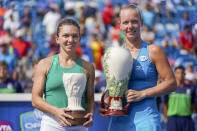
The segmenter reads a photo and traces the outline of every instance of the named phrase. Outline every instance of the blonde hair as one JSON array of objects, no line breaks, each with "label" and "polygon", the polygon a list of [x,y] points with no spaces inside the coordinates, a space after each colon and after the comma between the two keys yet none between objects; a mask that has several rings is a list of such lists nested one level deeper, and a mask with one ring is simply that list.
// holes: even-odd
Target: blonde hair
[{"label": "blonde hair", "polygon": [[[123,10],[130,9],[137,10],[140,20],[143,21],[141,13],[141,11],[137,5],[133,4],[128,4],[130,5],[127,5],[121,8],[121,9],[119,14],[121,14],[122,9]],[[118,16],[120,17],[120,15]]]}]

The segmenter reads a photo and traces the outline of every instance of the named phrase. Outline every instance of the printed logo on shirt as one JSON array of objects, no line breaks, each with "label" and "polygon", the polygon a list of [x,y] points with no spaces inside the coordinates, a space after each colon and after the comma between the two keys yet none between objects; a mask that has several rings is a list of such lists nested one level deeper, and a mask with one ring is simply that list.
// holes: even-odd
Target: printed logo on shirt
[{"label": "printed logo on shirt", "polygon": [[142,66],[136,66],[136,70],[143,70]]},{"label": "printed logo on shirt", "polygon": [[142,56],[138,59],[143,62],[149,59],[148,58],[147,56]]}]

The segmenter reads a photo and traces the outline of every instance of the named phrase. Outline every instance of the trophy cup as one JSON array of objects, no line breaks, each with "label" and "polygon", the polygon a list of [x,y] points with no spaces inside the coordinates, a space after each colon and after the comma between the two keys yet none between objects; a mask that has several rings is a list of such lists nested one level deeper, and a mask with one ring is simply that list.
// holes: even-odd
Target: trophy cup
[{"label": "trophy cup", "polygon": [[[109,47],[104,55],[103,63],[105,78],[106,76],[106,80],[107,86],[106,84],[106,89],[102,95],[101,101],[101,105],[107,110],[105,113],[105,115],[127,115],[127,109],[129,108],[130,104],[130,103],[125,104],[127,105],[123,105],[123,97],[128,88],[127,88],[131,72],[133,63],[132,57],[130,52],[129,49],[125,48],[117,47]],[[108,92],[108,100],[109,100],[107,108],[106,106],[104,100],[105,102],[105,97]]]},{"label": "trophy cup", "polygon": [[82,100],[82,96],[84,92],[86,85],[86,75],[83,73],[64,73],[63,76],[63,82],[64,86],[68,101],[68,108],[72,111],[70,112],[66,112],[70,115],[74,117],[74,119],[73,120],[68,118],[67,120],[71,123],[72,126],[79,125],[81,125],[88,119],[84,118],[84,117],[86,113],[85,109],[83,108],[81,104]]}]

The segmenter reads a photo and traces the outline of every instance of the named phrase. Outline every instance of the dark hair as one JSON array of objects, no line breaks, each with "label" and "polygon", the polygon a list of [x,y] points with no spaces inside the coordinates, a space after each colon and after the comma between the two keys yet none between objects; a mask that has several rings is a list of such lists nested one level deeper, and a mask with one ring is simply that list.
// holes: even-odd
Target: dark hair
[{"label": "dark hair", "polygon": [[192,27],[189,25],[185,25],[184,27],[184,31],[186,29],[190,29]]},{"label": "dark hair", "polygon": [[77,28],[79,32],[80,35],[80,27],[78,23],[74,20],[72,19],[67,19],[69,18],[65,19],[62,19],[58,25],[57,28],[57,36],[59,36],[60,28],[64,25],[73,25],[73,26],[77,27]]},{"label": "dark hair", "polygon": [[174,71],[175,71],[179,69],[183,70],[184,72],[185,70],[185,68],[181,65],[179,66],[177,66]]},{"label": "dark hair", "polygon": [[[122,10],[128,9],[132,9],[137,10],[139,17],[142,22],[143,18],[142,20],[141,10],[138,8],[138,6],[134,4],[130,4],[128,5],[127,5],[121,8],[120,12],[120,14]],[[119,16],[120,16],[120,15],[119,14]]]},{"label": "dark hair", "polygon": [[8,64],[6,62],[2,61],[0,61],[0,67],[4,67],[8,68]]}]

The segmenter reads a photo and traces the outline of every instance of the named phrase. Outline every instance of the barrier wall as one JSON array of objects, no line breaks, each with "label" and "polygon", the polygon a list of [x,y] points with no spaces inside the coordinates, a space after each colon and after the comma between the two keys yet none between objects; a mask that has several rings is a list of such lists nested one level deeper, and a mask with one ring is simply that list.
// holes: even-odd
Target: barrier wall
[{"label": "barrier wall", "polygon": [[[39,131],[40,127],[40,123],[42,115],[42,112],[32,107],[31,102],[31,94],[0,94],[0,131],[6,131],[10,129],[11,127],[12,131]],[[98,113],[98,103],[100,100],[100,98],[101,94],[95,94],[95,102],[96,106],[94,120],[93,126],[89,128],[89,131],[107,131],[108,123],[109,125],[109,119],[111,118],[105,118],[101,117]]]}]

